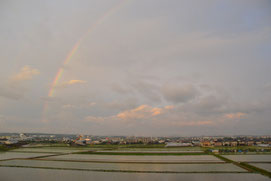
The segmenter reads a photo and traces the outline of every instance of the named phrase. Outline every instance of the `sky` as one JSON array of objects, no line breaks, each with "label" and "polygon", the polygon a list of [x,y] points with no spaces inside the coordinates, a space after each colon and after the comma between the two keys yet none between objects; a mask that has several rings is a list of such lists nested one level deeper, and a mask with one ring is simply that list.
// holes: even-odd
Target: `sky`
[{"label": "sky", "polygon": [[0,6],[0,132],[22,132],[65,133],[97,135],[162,136],[240,135],[270,135],[271,129],[271,2],[267,0],[233,0],[223,1],[207,0],[203,1],[189,0],[77,0],[24,0],[1,0]]}]

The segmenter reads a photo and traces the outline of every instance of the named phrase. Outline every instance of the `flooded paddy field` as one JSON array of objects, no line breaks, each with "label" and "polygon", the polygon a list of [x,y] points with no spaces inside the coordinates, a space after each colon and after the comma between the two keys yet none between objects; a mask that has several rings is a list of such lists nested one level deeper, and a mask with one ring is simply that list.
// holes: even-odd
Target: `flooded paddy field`
[{"label": "flooded paddy field", "polygon": [[249,164],[254,166],[265,170],[271,172],[271,163],[251,163]]},{"label": "flooded paddy field", "polygon": [[11,150],[11,152],[28,152],[45,153],[71,153],[76,152],[89,151],[93,151],[100,150],[100,148],[91,148],[81,147],[83,148],[77,147],[44,147],[38,148],[39,147],[35,148],[22,148]]},{"label": "flooded paddy field", "polygon": [[271,155],[223,155],[224,157],[234,161],[243,162],[271,162]]},{"label": "flooded paddy field", "polygon": [[25,168],[0,167],[0,175],[2,180],[9,181],[19,181],[17,180],[26,181],[33,180],[46,181],[50,180],[51,181],[82,181],[89,180],[102,181],[106,180],[115,181],[148,181],[152,180],[161,181],[178,181],[180,180],[195,181],[199,180],[204,181],[229,181],[227,180],[236,181],[244,180],[249,181],[269,181],[270,179],[266,177],[259,174],[245,173],[226,173],[218,174],[206,173],[202,174],[184,173],[171,174],[167,173],[126,173],[106,172],[84,171],[60,170],[47,169]]},{"label": "flooded paddy field", "polygon": [[78,169],[92,170],[125,171],[130,171],[151,172],[247,172],[247,171],[239,167],[229,163],[215,164],[143,164],[121,163],[102,163],[80,162],[54,161],[29,160],[10,160],[8,161],[1,161],[0,165],[9,166],[41,167],[52,168],[58,168],[75,169],[80,170]]},{"label": "flooded paddy field", "polygon": [[[27,181],[30,180],[55,180],[59,181],[80,180],[126,180],[132,181],[151,180],[198,180],[234,180],[261,181],[270,180],[269,176],[264,176],[255,171],[251,172],[237,164],[231,163],[227,163],[212,155],[124,155],[77,154],[74,154],[73,151],[89,151],[84,149],[74,149],[32,148],[20,148],[26,150],[23,152],[4,152],[0,153],[0,180],[10,181],[17,180]],[[258,162],[266,159],[270,155],[228,155],[224,157],[235,156],[240,157],[244,160],[244,156],[249,156],[245,160],[256,160],[258,163],[248,163],[254,166],[264,169],[270,172],[270,164]],[[56,151],[51,154],[43,152],[45,149],[49,150],[52,149]],[[32,149],[37,149],[41,152],[33,152]]]},{"label": "flooded paddy field", "polygon": [[11,152],[0,152],[0,161],[3,160],[9,159],[20,158],[30,158],[43,156],[50,155],[52,154],[36,153],[27,153]]},{"label": "flooded paddy field", "polygon": [[156,156],[149,156],[143,155],[137,156],[117,155],[97,155],[89,154],[91,155],[85,154],[70,154],[68,155],[64,155],[47,157],[44,159],[59,160],[69,160],[86,161],[90,161],[111,162],[128,162],[157,163],[161,163],[159,162],[166,163],[173,163],[200,162],[225,162],[211,155],[195,155],[169,156],[162,156],[164,155]]},{"label": "flooded paddy field", "polygon": [[95,151],[110,152],[135,153],[139,152],[144,153],[203,153],[203,152],[200,147],[186,147],[168,148],[164,147],[152,148],[139,148],[119,147],[99,146],[79,147],[67,147],[69,146],[57,147],[49,146],[47,147],[28,147],[11,150],[11,152],[26,152],[47,153],[70,153],[86,151]]}]

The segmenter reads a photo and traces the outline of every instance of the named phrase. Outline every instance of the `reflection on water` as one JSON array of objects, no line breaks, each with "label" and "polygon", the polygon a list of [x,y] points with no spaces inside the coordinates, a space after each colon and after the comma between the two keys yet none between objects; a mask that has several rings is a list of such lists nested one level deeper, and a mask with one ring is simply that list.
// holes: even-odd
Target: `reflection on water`
[{"label": "reflection on water", "polygon": [[225,157],[235,161],[248,162],[252,161],[261,162],[271,162],[271,155],[224,155],[226,156],[222,155]]},{"label": "reflection on water", "polygon": [[81,171],[55,170],[43,169],[21,168],[10,168],[2,167],[0,170],[0,176],[1,180],[6,181],[28,181],[33,180],[46,181],[50,180],[51,181],[83,181],[87,180],[102,181],[106,180],[115,181],[149,181],[153,180],[158,181],[177,181],[181,180],[190,181],[199,181],[197,180],[206,181],[229,181],[227,180],[235,181],[239,181],[243,180],[250,181],[269,181],[270,179],[259,174],[242,173],[234,174],[170,174],[148,173],[121,173],[103,172]]},{"label": "reflection on water", "polygon": [[71,155],[64,155],[58,156],[48,157],[48,159],[52,159],[71,160],[91,160],[110,161],[122,161],[141,162],[155,162],[153,161],[160,162],[224,162],[219,159],[213,156],[209,155],[196,155],[190,156],[192,155],[178,156],[136,156],[116,155],[90,155],[78,154],[75,154]]},{"label": "reflection on water", "polygon": [[97,170],[95,169],[104,170],[120,170],[141,171],[151,171],[184,172],[202,172],[217,171],[240,172],[245,172],[245,170],[232,164],[149,164],[115,163],[100,163],[80,162],[50,161],[28,160],[12,160],[10,161],[4,161],[0,163],[0,165],[6,165],[27,166],[36,167],[63,168],[84,169],[88,169]]},{"label": "reflection on water", "polygon": [[0,160],[10,159],[15,158],[28,158],[42,156],[49,155],[51,154],[35,153],[27,153],[11,152],[4,152],[0,154]]},{"label": "reflection on water", "polygon": [[249,163],[252,165],[257,167],[268,171],[271,172],[271,163]]}]

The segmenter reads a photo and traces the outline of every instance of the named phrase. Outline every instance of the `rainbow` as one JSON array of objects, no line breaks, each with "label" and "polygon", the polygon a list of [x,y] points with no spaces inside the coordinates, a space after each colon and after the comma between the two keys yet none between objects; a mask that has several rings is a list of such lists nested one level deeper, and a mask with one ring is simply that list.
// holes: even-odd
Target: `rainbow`
[{"label": "rainbow", "polygon": [[[49,98],[55,96],[56,88],[59,83],[59,81],[63,75],[65,70],[64,67],[69,64],[72,58],[79,48],[79,47],[82,42],[87,36],[89,34],[98,27],[98,25],[102,24],[107,18],[120,9],[128,2],[130,1],[128,0],[122,0],[122,1],[108,10],[105,14],[96,20],[94,24],[92,24],[92,25],[75,44],[71,50],[66,57],[62,65],[58,70],[54,79],[50,86],[49,90],[48,95]],[[43,117],[42,120],[44,120],[46,114],[49,106],[48,101],[45,101],[42,116]]]},{"label": "rainbow", "polygon": [[59,68],[59,69],[51,85],[49,90],[48,97],[53,97],[55,92],[55,89],[58,84],[60,79],[62,76],[64,72],[64,68],[63,67],[68,64],[73,56],[76,52],[78,48],[81,41],[80,39],[74,46],[67,56],[64,62],[63,61],[63,66]]}]

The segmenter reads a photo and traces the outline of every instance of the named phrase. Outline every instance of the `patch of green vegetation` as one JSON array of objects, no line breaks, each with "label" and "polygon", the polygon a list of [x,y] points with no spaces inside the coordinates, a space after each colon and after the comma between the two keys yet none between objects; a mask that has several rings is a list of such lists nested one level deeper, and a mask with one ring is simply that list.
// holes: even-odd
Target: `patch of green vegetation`
[{"label": "patch of green vegetation", "polygon": [[0,145],[0,152],[9,151],[11,149],[3,145]]},{"label": "patch of green vegetation", "polygon": [[204,148],[205,151],[210,152],[212,151],[210,150],[218,150],[219,152],[219,154],[226,155],[239,155],[248,154],[252,155],[259,154],[271,154],[271,148],[266,148],[255,146],[238,146],[234,147],[226,146],[223,146],[219,147],[212,147]]},{"label": "patch of green vegetation", "polygon": [[256,167],[244,162],[237,162],[229,159],[217,154],[212,154],[216,157],[228,163],[230,163],[235,164],[235,165],[240,167],[252,173],[259,173],[268,177],[271,178],[271,173],[263,169]]},{"label": "patch of green vegetation", "polygon": [[227,163],[232,163],[233,161],[229,159],[217,154],[213,154],[213,155],[221,160],[226,162]]},{"label": "patch of green vegetation", "polygon": [[98,145],[89,145],[86,147],[95,148],[165,148],[165,144],[145,144],[147,145],[143,144],[131,144],[121,145],[105,144],[102,144]]},{"label": "patch of green vegetation", "polygon": [[91,151],[87,152],[77,152],[72,154],[87,154],[104,155],[137,155],[139,156],[148,155],[150,156],[155,155],[153,156],[157,155],[161,155],[159,156],[163,155],[165,156],[172,155],[178,156],[183,155],[206,155],[206,153],[202,152],[190,152],[174,153],[158,153],[160,152],[156,153],[136,152],[98,152]]},{"label": "patch of green vegetation", "polygon": [[[41,143],[37,144],[33,144],[32,147],[34,148],[39,147],[39,148],[44,147],[71,147],[67,144],[63,143]],[[31,148],[31,146],[29,147],[27,148]]]},{"label": "patch of green vegetation", "polygon": [[259,173],[263,175],[268,176],[270,179],[271,177],[271,172],[268,171],[257,167],[251,165],[247,163],[241,162],[240,165],[241,165],[252,170],[254,172]]}]

